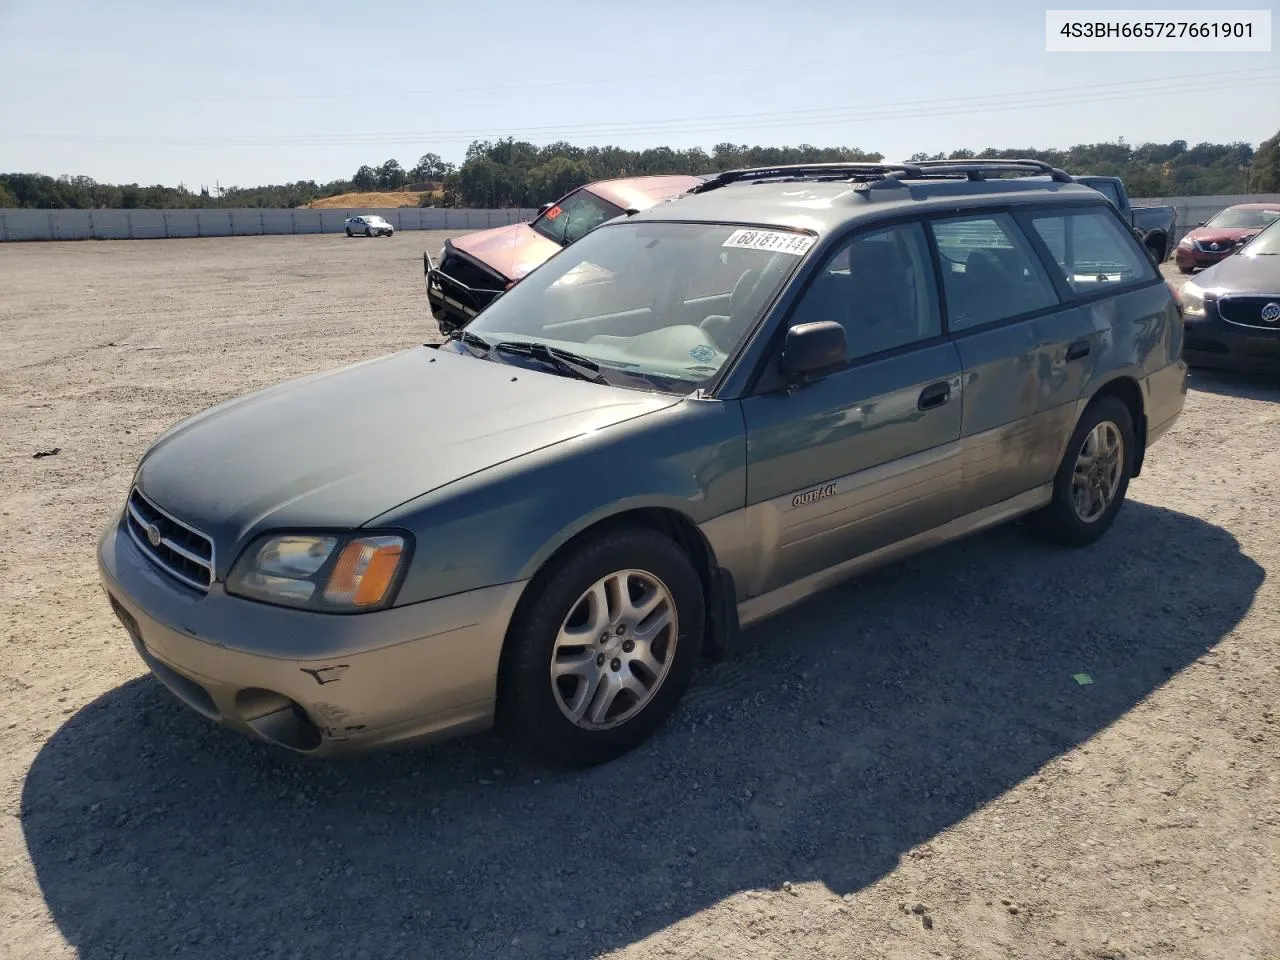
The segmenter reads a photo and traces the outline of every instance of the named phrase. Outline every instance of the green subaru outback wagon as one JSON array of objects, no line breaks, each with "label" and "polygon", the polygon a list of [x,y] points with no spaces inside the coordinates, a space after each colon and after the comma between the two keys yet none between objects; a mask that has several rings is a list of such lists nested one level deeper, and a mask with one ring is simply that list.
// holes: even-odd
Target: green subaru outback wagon
[{"label": "green subaru outback wagon", "polygon": [[102,535],[98,562],[109,601],[150,670],[179,699],[212,720],[292,750],[324,756],[458,735],[502,721],[541,753],[567,765],[608,761],[647,739],[675,709],[701,656],[731,654],[737,630],[875,565],[1026,514],[1033,529],[1068,547],[1089,545],[1110,527],[1147,450],[1181,414],[1186,387],[1179,308],[1149,257],[1103,196],[1040,162],[803,165],[725,172],[679,198],[598,228],[532,272],[449,339],[274,386],[216,406],[171,428],[144,454],[119,516]]}]

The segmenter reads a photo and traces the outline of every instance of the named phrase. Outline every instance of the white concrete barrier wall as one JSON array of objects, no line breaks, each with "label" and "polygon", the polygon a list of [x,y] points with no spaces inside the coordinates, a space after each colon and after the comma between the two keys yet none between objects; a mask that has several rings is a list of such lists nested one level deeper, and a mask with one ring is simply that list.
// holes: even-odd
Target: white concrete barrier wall
[{"label": "white concrete barrier wall", "polygon": [[0,241],[76,240],[95,239],[142,239],[331,233],[343,233],[346,218],[361,214],[380,214],[398,230],[481,229],[532,219],[536,209],[492,209],[403,208],[383,209],[311,209],[231,208],[158,210],[136,209],[72,210],[0,209]]},{"label": "white concrete barrier wall", "polygon": [[[341,233],[348,217],[360,214],[379,214],[399,230],[480,229],[531,219],[537,211],[529,209],[492,209],[404,208],[382,209],[245,209],[119,210],[56,210],[0,209],[0,241],[103,239],[138,239],[285,234]],[[1280,202],[1280,193],[1197,197],[1134,198],[1134,206],[1164,205],[1176,207],[1175,243],[1200,221],[1208,219],[1230,205],[1247,202]]]}]

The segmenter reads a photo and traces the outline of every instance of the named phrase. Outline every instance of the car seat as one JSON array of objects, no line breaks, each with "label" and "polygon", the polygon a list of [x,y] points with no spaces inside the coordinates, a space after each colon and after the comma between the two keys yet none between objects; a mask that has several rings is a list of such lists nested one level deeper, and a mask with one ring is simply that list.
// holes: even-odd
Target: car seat
[{"label": "car seat", "polygon": [[728,315],[708,315],[699,325],[722,353],[729,353],[734,347],[745,332],[746,325],[752,321],[754,312],[748,309],[749,302],[762,276],[761,270],[757,268],[749,268],[740,275],[731,292]]},{"label": "car seat", "polygon": [[920,335],[916,316],[914,291],[909,276],[909,266],[893,241],[864,241],[853,245],[850,258],[850,283],[845,325],[851,352],[859,356],[872,354],[912,341]]}]

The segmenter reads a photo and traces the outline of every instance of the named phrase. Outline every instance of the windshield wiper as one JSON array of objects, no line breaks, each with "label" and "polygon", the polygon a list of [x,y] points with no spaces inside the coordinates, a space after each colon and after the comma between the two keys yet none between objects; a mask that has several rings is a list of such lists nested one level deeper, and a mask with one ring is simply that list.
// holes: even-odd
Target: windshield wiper
[{"label": "windshield wiper", "polygon": [[530,357],[554,367],[564,373],[595,383],[608,384],[609,382],[600,371],[599,365],[590,359],[538,342],[504,341],[493,346],[494,351]]},{"label": "windshield wiper", "polygon": [[464,329],[460,329],[449,332],[446,341],[457,341],[463,344],[473,356],[485,358],[492,349],[492,345],[482,338]]}]

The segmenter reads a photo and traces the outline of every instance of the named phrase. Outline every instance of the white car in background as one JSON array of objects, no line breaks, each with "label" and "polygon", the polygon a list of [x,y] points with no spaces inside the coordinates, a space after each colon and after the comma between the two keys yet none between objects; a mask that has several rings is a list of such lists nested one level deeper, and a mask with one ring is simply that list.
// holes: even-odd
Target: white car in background
[{"label": "white car in background", "polygon": [[394,232],[393,226],[382,217],[375,215],[361,215],[348,218],[345,222],[345,231],[348,238],[358,233],[368,237],[382,236],[391,237]]}]

